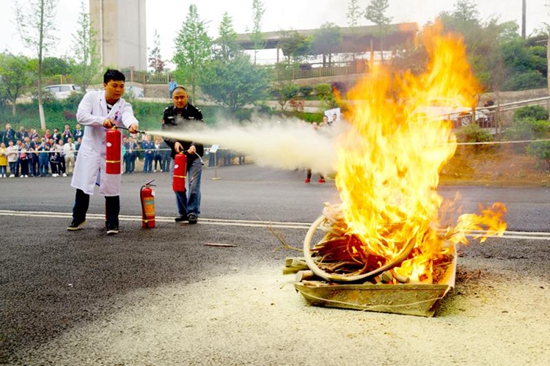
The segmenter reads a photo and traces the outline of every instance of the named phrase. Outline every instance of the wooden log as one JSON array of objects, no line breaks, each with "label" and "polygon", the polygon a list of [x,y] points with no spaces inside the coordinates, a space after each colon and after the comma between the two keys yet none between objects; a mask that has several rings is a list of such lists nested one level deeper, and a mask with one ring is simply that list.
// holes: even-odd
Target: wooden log
[{"label": "wooden log", "polygon": [[305,265],[305,259],[302,257],[287,257],[285,260],[285,266],[289,267],[293,267],[296,266],[296,263],[304,263]]},{"label": "wooden log", "polygon": [[300,271],[309,269],[307,267],[307,265],[305,268],[301,266],[297,266],[293,267],[284,267],[283,270],[283,275],[292,274],[294,274]]},{"label": "wooden log", "polygon": [[295,278],[296,282],[301,282],[304,280],[311,280],[315,279],[319,280],[320,278],[315,275],[312,270],[301,270],[296,273],[296,277]]}]

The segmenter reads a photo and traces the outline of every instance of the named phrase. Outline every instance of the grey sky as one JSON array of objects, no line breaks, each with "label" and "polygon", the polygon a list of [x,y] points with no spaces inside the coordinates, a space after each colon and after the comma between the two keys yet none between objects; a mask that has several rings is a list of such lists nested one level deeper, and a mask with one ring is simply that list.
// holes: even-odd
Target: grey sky
[{"label": "grey sky", "polygon": [[[156,28],[161,38],[161,55],[165,58],[171,58],[173,51],[173,41],[187,15],[189,4],[196,3],[201,18],[209,22],[209,34],[216,36],[223,13],[227,12],[232,17],[235,30],[240,33],[252,27],[252,0],[229,1],[225,0],[205,0],[195,1],[173,0],[147,0],[147,30],[148,48],[152,45],[153,35]],[[283,29],[313,29],[329,21],[341,26],[347,26],[347,12],[348,0],[263,0],[266,10],[262,31],[277,31]],[[452,10],[455,0],[390,0],[389,16],[393,18],[393,22],[417,22],[421,25],[433,20],[441,11]],[[70,52],[72,37],[80,9],[81,0],[58,0],[57,25],[59,42],[57,47],[49,52],[50,56],[62,57]],[[0,0],[0,50],[7,50],[16,54],[20,53],[32,55],[22,47],[20,38],[15,28],[13,7],[16,1],[26,4],[28,0]],[[520,24],[522,0],[477,0],[476,3],[482,19],[487,19],[495,15],[502,21],[514,20]],[[527,0],[527,33],[531,33],[545,21],[550,22],[549,16],[550,10],[544,6],[547,0]],[[366,7],[370,0],[358,0],[362,7]],[[364,19],[361,25],[370,25]],[[84,0],[86,8],[89,0]]]}]

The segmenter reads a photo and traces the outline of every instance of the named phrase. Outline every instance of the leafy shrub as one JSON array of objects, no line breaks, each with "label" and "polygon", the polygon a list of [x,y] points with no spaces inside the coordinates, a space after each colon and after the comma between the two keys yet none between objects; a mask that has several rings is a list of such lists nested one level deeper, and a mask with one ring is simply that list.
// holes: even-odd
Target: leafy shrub
[{"label": "leafy shrub", "polygon": [[[54,101],[56,100],[54,95],[52,92],[45,90],[43,90],[42,95],[42,99],[43,103],[47,102],[48,101]],[[38,99],[38,89],[33,89],[31,93],[31,98],[33,101],[37,101]]]},{"label": "leafy shrub", "polygon": [[461,142],[489,142],[493,141],[493,136],[487,131],[481,128],[476,124],[471,124],[461,128],[457,133],[457,136]]},{"label": "leafy shrub", "polygon": [[252,109],[238,109],[234,114],[235,118],[239,120],[240,121],[248,120],[249,122],[252,118]]},{"label": "leafy shrub", "polygon": [[275,84],[271,86],[270,95],[275,98],[281,107],[281,110],[284,110],[286,105],[288,101],[296,97],[299,91],[299,87],[297,85],[290,83],[280,82]]},{"label": "leafy shrub", "polygon": [[293,115],[298,118],[307,122],[313,123],[314,122],[318,123],[321,122],[324,115],[323,113],[318,113],[298,112],[294,112]]},{"label": "leafy shrub", "polygon": [[509,140],[528,140],[541,138],[545,137],[549,129],[550,124],[548,121],[540,120],[536,120],[532,118],[525,118],[514,121],[513,127],[508,128],[505,132],[505,137]]},{"label": "leafy shrub", "polygon": [[504,86],[504,90],[524,90],[540,88],[545,86],[546,82],[545,78],[539,71],[535,70],[529,70],[522,73],[518,73],[511,76],[507,81]]},{"label": "leafy shrub", "polygon": [[526,149],[527,153],[538,158],[540,161],[544,161],[547,165],[547,168],[550,169],[550,141],[536,141],[538,142],[533,142],[528,145]]},{"label": "leafy shrub", "polygon": [[310,85],[304,85],[299,87],[299,92],[303,97],[307,97],[311,95],[313,91],[313,87]]},{"label": "leafy shrub", "polygon": [[63,113],[62,111],[64,118],[68,121],[76,121],[76,113],[72,111],[64,110],[63,109]]},{"label": "leafy shrub", "polygon": [[256,106],[256,108],[258,113],[260,114],[271,115],[275,113],[272,107],[271,107],[265,103],[262,103]]},{"label": "leafy shrub", "polygon": [[74,93],[70,95],[65,99],[62,102],[66,109],[73,109],[76,111],[77,108],[84,96],[84,93]]},{"label": "leafy shrub", "polygon": [[549,112],[545,108],[541,106],[527,106],[518,109],[514,112],[513,119],[515,121],[517,121],[529,118],[535,120],[544,121],[548,120],[549,116]]},{"label": "leafy shrub", "polygon": [[[48,113],[54,114],[61,113],[65,109],[63,103],[60,101],[55,99],[53,100],[48,100],[43,102],[44,113]],[[36,103],[36,106],[38,106],[38,103]]]},{"label": "leafy shrub", "polygon": [[332,88],[331,84],[321,83],[323,84],[318,84],[314,86],[314,91],[316,96],[322,101],[330,108],[334,108],[338,106],[337,105],[335,97]]}]

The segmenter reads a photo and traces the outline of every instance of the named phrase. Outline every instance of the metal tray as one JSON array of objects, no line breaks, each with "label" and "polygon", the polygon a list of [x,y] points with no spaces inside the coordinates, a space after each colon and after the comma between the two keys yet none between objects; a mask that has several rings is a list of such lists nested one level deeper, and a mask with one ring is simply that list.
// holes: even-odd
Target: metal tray
[{"label": "metal tray", "polygon": [[431,317],[433,316],[440,302],[455,285],[457,255],[455,250],[454,260],[448,268],[446,274],[438,284],[339,284],[322,281],[304,281],[295,283],[295,288],[311,305],[349,309]]}]

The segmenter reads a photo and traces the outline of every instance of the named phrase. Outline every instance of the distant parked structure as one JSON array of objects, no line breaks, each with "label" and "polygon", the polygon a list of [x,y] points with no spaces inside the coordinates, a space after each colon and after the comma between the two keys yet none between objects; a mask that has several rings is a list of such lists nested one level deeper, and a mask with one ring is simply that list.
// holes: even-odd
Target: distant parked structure
[{"label": "distant parked structure", "polygon": [[145,0],[89,0],[90,16],[93,26],[97,33],[96,38],[103,66],[106,67],[115,67],[120,69],[131,68],[135,70],[147,70],[146,23],[146,11]]},{"label": "distant parked structure", "polygon": [[[342,40],[340,48],[342,53],[366,53],[373,52],[380,53],[377,33],[379,29],[377,25],[371,25],[369,26],[347,27],[340,27],[342,36]],[[419,27],[417,23],[410,22],[410,23],[389,24],[387,33],[384,37],[384,52],[390,52],[397,46],[413,42],[416,36],[419,31]],[[276,63],[282,61],[280,54],[282,54],[279,44],[282,36],[280,31],[263,33],[264,44],[263,49],[276,49]],[[249,50],[254,49],[254,43],[250,38],[250,33],[237,34],[237,42],[242,49]],[[298,34],[312,38],[319,29],[309,29],[305,30],[297,30]]]}]

